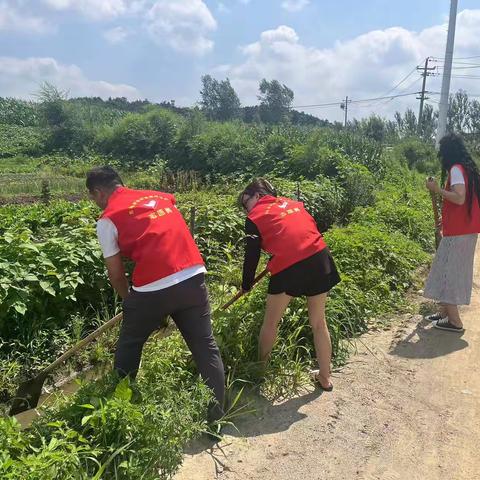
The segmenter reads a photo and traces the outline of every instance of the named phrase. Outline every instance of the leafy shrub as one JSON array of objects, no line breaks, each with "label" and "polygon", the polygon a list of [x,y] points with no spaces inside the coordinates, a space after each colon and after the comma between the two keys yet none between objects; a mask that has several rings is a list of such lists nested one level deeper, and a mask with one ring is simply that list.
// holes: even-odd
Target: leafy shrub
[{"label": "leafy shrub", "polygon": [[80,309],[99,302],[107,287],[107,282],[92,220],[81,216],[81,210],[79,215],[62,218],[65,223],[55,228],[43,228],[40,236],[34,236],[33,232],[25,227],[12,227],[4,230],[0,244],[0,296],[1,300],[0,315],[0,335],[6,339],[13,335],[19,337],[30,331],[30,335],[44,323],[60,325],[73,309]]},{"label": "leafy shrub", "polygon": [[374,207],[359,208],[354,211],[351,217],[353,222],[367,226],[379,225],[393,233],[399,232],[418,243],[427,251],[433,251],[434,241],[433,215],[431,211],[431,201],[423,185],[413,185],[404,184],[401,189],[397,185],[387,184],[377,195],[377,201]]},{"label": "leafy shrub", "polygon": [[291,148],[287,162],[285,166],[290,175],[298,178],[298,176],[312,179],[319,175],[323,175],[333,177],[337,175],[338,171],[338,165],[345,159],[339,151],[335,151],[320,143],[321,138],[318,134],[309,138],[306,144],[296,145]]},{"label": "leafy shrub", "polygon": [[176,132],[177,126],[181,121],[180,117],[167,110],[161,109],[155,109],[145,114],[127,114],[115,127],[105,127],[99,134],[97,141],[101,149],[104,153],[112,155],[122,159],[123,164],[130,168],[134,167],[147,166],[153,163],[156,157],[165,157],[170,151]]},{"label": "leafy shrub", "polygon": [[204,173],[223,174],[239,171],[248,172],[254,171],[261,162],[262,158],[262,145],[251,135],[249,130],[242,125],[233,123],[217,124],[212,123],[205,132],[193,137],[189,143],[189,157],[185,159],[184,168],[199,171]]},{"label": "leafy shrub", "polygon": [[33,127],[38,126],[39,117],[38,112],[38,104],[28,101],[11,98],[4,98],[0,97],[0,124],[16,125],[23,127]]},{"label": "leafy shrub", "polygon": [[344,222],[350,213],[354,210],[355,207],[373,205],[375,198],[375,191],[377,187],[375,179],[372,173],[364,166],[360,164],[352,163],[344,160],[338,167],[338,181],[342,187],[344,192],[344,198],[341,206],[340,217]]},{"label": "leafy shrub", "polygon": [[38,128],[29,126],[24,127],[16,125],[2,124],[0,122],[0,158],[11,157],[23,154],[37,154],[43,150],[44,146],[44,141],[42,133]]},{"label": "leafy shrub", "polygon": [[392,157],[401,163],[405,165],[410,169],[415,169],[421,173],[436,173],[439,169],[439,163],[436,156],[436,152],[433,146],[416,138],[409,138],[402,141],[392,149]]},{"label": "leafy shrub", "polygon": [[377,142],[360,135],[346,131],[334,132],[326,130],[324,134],[325,145],[341,153],[348,158],[351,162],[360,164],[366,167],[372,173],[376,176],[382,177],[385,172],[388,171],[385,157],[383,154],[383,148],[381,144]]},{"label": "leafy shrub", "polygon": [[398,300],[396,293],[401,293],[410,286],[415,273],[415,269],[428,259],[428,255],[424,252],[418,244],[399,233],[392,234],[388,233],[374,225],[368,227],[352,223],[345,228],[331,230],[324,235],[341,273],[351,279],[360,290],[364,293],[368,300],[367,304],[373,314]]}]

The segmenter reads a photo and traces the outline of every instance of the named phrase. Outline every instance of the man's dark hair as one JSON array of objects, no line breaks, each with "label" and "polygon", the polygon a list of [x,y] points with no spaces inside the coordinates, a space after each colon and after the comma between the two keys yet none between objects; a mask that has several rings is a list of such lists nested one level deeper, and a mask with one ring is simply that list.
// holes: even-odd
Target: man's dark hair
[{"label": "man's dark hair", "polygon": [[108,166],[101,166],[93,169],[87,172],[86,181],[86,186],[89,191],[93,191],[97,188],[109,189],[113,189],[119,186],[123,186],[124,185],[119,175],[112,167]]}]

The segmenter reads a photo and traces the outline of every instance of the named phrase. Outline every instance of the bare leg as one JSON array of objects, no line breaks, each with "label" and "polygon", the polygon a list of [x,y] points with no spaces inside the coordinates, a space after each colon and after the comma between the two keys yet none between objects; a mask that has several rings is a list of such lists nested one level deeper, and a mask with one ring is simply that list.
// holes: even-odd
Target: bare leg
[{"label": "bare leg", "polygon": [[266,310],[263,324],[261,328],[259,339],[259,359],[262,363],[267,361],[273,348],[276,339],[278,327],[280,321],[292,297],[284,293],[280,294],[267,296]]},{"label": "bare leg", "polygon": [[446,304],[440,303],[439,306],[439,312],[443,319],[444,318],[448,316],[447,308],[447,306]]},{"label": "bare leg", "polygon": [[332,353],[330,337],[325,316],[325,306],[327,297],[326,293],[310,297],[308,297],[308,308],[309,318],[313,333],[316,354],[319,367],[319,372],[318,376],[320,382],[323,387],[327,388],[331,386],[330,373],[331,353]]},{"label": "bare leg", "polygon": [[459,314],[458,307],[457,305],[453,305],[447,304],[446,303],[445,308],[449,321],[454,325],[463,328],[463,324]]}]

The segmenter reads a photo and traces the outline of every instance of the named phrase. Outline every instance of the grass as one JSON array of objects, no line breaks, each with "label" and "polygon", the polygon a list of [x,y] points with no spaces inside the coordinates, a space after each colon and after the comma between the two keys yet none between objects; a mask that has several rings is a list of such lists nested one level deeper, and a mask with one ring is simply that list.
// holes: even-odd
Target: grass
[{"label": "grass", "polygon": [[39,174],[35,173],[5,173],[0,175],[0,191],[4,197],[29,196],[41,196],[44,182],[47,182],[51,192],[55,194],[85,194],[85,180],[80,178],[65,176],[48,175],[44,173]]}]

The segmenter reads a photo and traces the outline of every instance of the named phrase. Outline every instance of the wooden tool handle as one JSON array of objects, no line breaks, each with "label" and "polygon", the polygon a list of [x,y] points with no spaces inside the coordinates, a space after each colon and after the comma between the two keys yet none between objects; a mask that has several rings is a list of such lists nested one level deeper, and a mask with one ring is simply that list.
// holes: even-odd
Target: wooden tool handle
[{"label": "wooden tool handle", "polygon": [[[239,291],[233,298],[220,308],[222,309],[220,310],[225,310],[227,309],[240,298],[248,292]],[[265,269],[255,278],[252,287],[256,284],[264,277],[268,274],[268,270],[266,269]]]},{"label": "wooden tool handle", "polygon": [[105,331],[111,328],[116,324],[120,322],[123,317],[123,313],[120,313],[105,323],[93,332],[69,349],[62,355],[52,363],[45,368],[40,374],[46,374],[55,369],[58,365],[62,363],[69,358],[84,346],[94,340],[98,337]]},{"label": "wooden tool handle", "polygon": [[441,237],[440,236],[440,218],[438,210],[436,195],[434,192],[430,191],[432,206],[433,213],[435,225],[435,235],[436,247],[438,248],[440,241]]},{"label": "wooden tool handle", "polygon": [[[97,338],[105,331],[111,328],[116,324],[120,322],[123,317],[123,313],[120,313],[112,318],[86,337],[69,349],[57,359],[40,372],[39,376],[47,374],[53,370],[83,347]],[[220,308],[225,311],[228,308],[247,292],[240,291],[228,302]],[[255,279],[252,286],[259,282],[269,272],[265,268]]]}]

